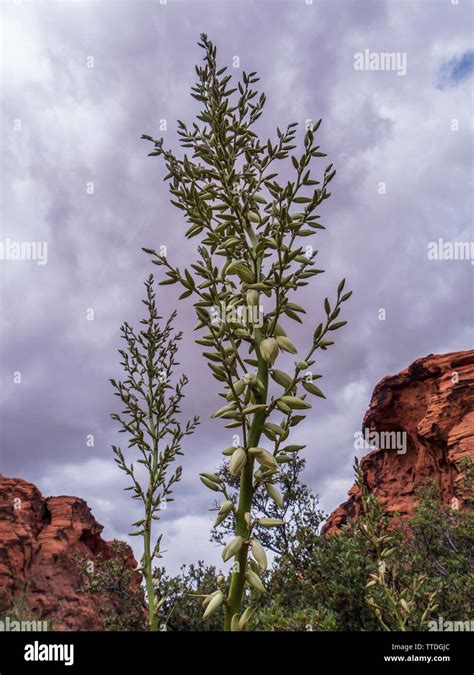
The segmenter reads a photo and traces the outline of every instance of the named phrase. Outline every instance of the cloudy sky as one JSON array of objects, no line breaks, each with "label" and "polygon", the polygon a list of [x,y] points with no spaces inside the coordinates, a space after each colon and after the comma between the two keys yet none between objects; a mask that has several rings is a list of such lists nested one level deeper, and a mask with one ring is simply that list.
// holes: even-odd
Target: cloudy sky
[{"label": "cloudy sky", "polygon": [[[159,159],[146,157],[150,150],[141,133],[164,137],[167,145],[176,148],[175,119],[191,121],[196,110],[189,92],[202,51],[195,45],[202,31],[217,43],[222,65],[239,56],[240,70],[258,70],[268,102],[259,129],[264,139],[289,122],[323,118],[319,141],[338,171],[322,213],[328,230],[317,234],[318,262],[327,271],[304,297],[309,325],[294,337],[303,344],[319,321],[323,300],[344,276],[355,294],[344,310],[350,325],[337,333],[337,344],[317,360],[327,401],[319,399],[300,434],[308,444],[306,478],[327,512],[343,500],[352,480],[353,441],[377,381],[425,355],[473,348],[473,266],[469,260],[429,260],[427,251],[430,241],[474,241],[472,213],[472,3],[467,0],[286,1],[116,0],[2,1],[1,223],[0,252],[7,259],[7,242],[47,242],[47,262],[1,259],[0,402],[0,472],[33,481],[46,494],[72,494],[85,498],[104,527],[104,536],[125,538],[134,517],[121,475],[112,460],[111,444],[122,440],[108,415],[117,407],[107,378],[118,377],[119,324],[140,318],[143,279],[154,268],[140,247],[166,245],[169,258],[181,266],[192,259],[194,240],[186,243],[181,216],[170,204]],[[229,432],[207,415],[217,407],[216,388],[190,332],[194,322],[191,303],[177,301],[178,288],[165,286],[158,299],[163,316],[178,306],[180,327],[186,331],[180,365],[191,380],[183,415],[200,414],[203,424],[185,446],[184,477],[165,516],[165,563],[171,571],[197,558],[216,561],[219,553],[209,541],[211,494],[198,482],[198,471],[214,469],[221,460],[220,449],[229,445]],[[354,70],[356,53],[397,52],[406,67],[398,70]]]}]

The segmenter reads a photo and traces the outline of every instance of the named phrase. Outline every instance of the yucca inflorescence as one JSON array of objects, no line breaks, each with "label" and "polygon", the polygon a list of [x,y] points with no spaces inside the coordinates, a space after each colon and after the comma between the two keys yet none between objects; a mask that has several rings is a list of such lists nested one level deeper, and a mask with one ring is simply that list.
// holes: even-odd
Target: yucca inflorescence
[{"label": "yucca inflorescence", "polygon": [[[120,433],[128,434],[128,450],[124,453],[118,446],[112,446],[117,464],[130,480],[131,485],[124,489],[133,491],[132,498],[142,503],[143,513],[139,520],[133,523],[134,530],[130,535],[143,537],[143,553],[140,570],[145,578],[150,630],[158,630],[157,612],[159,608],[156,600],[153,562],[160,557],[161,534],[153,540],[153,523],[160,519],[160,511],[174,500],[171,496],[174,485],[180,480],[182,473],[181,465],[173,469],[172,465],[182,453],[181,444],[184,436],[191,434],[198,423],[197,417],[181,426],[178,417],[187,377],[183,374],[173,386],[172,381],[175,367],[180,364],[176,360],[179,342],[183,334],[173,332],[174,311],[162,329],[156,306],[152,275],[145,281],[146,297],[143,301],[147,308],[147,317],[141,321],[142,328],[137,331],[125,321],[120,330],[127,347],[119,352],[122,358],[121,365],[127,377],[122,381],[111,380],[115,393],[125,406],[122,411],[110,416],[120,424]],[[127,457],[135,451],[136,464]]]},{"label": "yucca inflorescence", "polygon": [[[286,443],[291,430],[305,418],[301,412],[312,407],[306,396],[325,397],[313,381],[319,377],[311,371],[314,353],[333,344],[329,336],[347,322],[338,320],[341,306],[352,293],[344,291],[344,280],[339,284],[334,304],[324,300],[325,319],[316,327],[311,343],[289,373],[274,367],[281,353],[297,354],[297,348],[287,334],[286,320],[301,323],[305,309],[291,300],[291,295],[323,271],[315,267],[316,252],[302,244],[323,228],[316,210],[330,195],[327,187],[336,174],[331,163],[324,171],[321,181],[312,179],[309,166],[313,159],[326,156],[314,142],[320,121],[305,132],[303,153],[298,157],[290,153],[295,150],[296,122],[277,132],[276,140],[262,143],[252,128],[262,113],[266,98],[251,87],[259,80],[254,72],[245,73],[234,88],[225,67],[217,67],[215,46],[202,34],[200,45],[205,52],[204,67],[196,67],[198,81],[191,93],[203,106],[191,128],[180,120],[178,133],[187,152],[181,159],[164,147],[163,140],[142,136],[155,144],[151,156],[161,156],[165,161],[173,204],[182,211],[189,225],[186,238],[201,237],[196,261],[183,271],[153,249],[144,249],[167,273],[161,284],[179,283],[184,289],[181,298],[193,296],[198,322],[196,328],[207,331],[197,342],[207,350],[203,352],[214,377],[222,385],[225,404],[211,416],[225,420],[227,428],[238,430],[231,446],[222,452],[229,457],[229,471],[241,479],[238,501],[230,500],[225,482],[214,473],[202,473],[201,480],[208,488],[224,497],[215,526],[224,521],[232,511],[235,515],[235,536],[223,549],[224,562],[234,558],[229,584],[220,578],[215,593],[205,598],[205,616],[224,605],[226,630],[244,630],[253,610],[242,606],[246,583],[264,593],[259,571],[267,565],[265,550],[253,534],[256,522],[252,514],[253,494],[261,483],[278,505],[282,500],[273,480],[280,464],[293,461],[302,445]],[[291,157],[294,181],[279,181],[277,163]],[[257,523],[264,527],[281,527],[282,520],[261,518]],[[267,439],[263,448],[262,435]]]}]

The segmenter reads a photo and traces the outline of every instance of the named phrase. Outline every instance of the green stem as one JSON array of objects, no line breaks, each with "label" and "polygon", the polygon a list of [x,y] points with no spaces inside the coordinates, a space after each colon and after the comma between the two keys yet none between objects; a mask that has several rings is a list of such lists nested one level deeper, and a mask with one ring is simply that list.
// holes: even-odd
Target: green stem
[{"label": "green stem", "polygon": [[150,631],[154,632],[158,631],[158,623],[155,608],[155,592],[153,582],[153,557],[151,549],[152,521],[153,507],[154,481],[157,472],[158,460],[158,422],[155,426],[152,404],[153,396],[153,389],[151,376],[149,374],[148,383],[148,416],[150,428],[150,432],[153,444],[153,454],[145,507],[144,548],[144,562],[147,596],[149,615],[149,623]]},{"label": "green stem", "polygon": [[[248,544],[244,544],[239,552],[235,557],[225,615],[225,630],[230,631],[232,617],[236,614],[240,614],[245,581],[245,574],[247,566]],[[249,538],[248,525],[245,519],[245,514],[251,511],[253,496],[253,478],[254,458],[249,456],[247,463],[241,473],[240,482],[240,490],[238,508],[236,518],[236,536],[241,536],[245,539]],[[264,392],[256,397],[257,403],[266,403],[268,380],[268,366],[261,356],[259,348],[261,337],[260,329],[255,328],[255,347],[258,363],[258,377],[264,386]],[[266,416],[264,411],[254,414],[248,440],[248,447],[257,447],[259,442]]]},{"label": "green stem", "polygon": [[153,583],[152,561],[151,554],[151,527],[148,523],[145,525],[144,538],[144,568],[146,584],[146,588],[149,616],[149,625],[151,631],[158,631],[157,618],[155,612],[155,597]]}]

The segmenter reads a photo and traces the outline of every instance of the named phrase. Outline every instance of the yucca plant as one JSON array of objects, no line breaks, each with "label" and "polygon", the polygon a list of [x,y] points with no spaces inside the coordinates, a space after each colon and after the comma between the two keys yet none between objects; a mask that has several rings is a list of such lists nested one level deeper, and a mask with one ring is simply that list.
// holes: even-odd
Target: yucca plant
[{"label": "yucca plant", "polygon": [[[186,238],[201,237],[196,261],[182,271],[165,256],[148,247],[144,249],[167,273],[161,284],[179,283],[184,289],[181,298],[192,296],[198,320],[196,328],[207,331],[197,342],[205,348],[204,355],[215,379],[221,384],[224,403],[211,417],[226,420],[227,428],[239,430],[231,446],[222,452],[229,457],[229,471],[241,480],[238,500],[229,499],[225,481],[213,473],[201,473],[201,482],[224,498],[216,522],[217,527],[231,512],[235,513],[235,537],[224,547],[223,561],[234,559],[229,585],[220,578],[215,592],[204,599],[206,616],[224,605],[226,630],[243,630],[254,609],[242,607],[246,583],[264,593],[258,570],[267,567],[265,550],[254,536],[253,498],[256,488],[262,484],[277,504],[282,500],[272,479],[280,463],[291,462],[303,445],[285,444],[292,429],[304,419],[302,412],[312,407],[306,396],[325,397],[314,382],[319,376],[312,371],[314,353],[332,346],[332,333],[347,322],[339,320],[341,306],[352,294],[344,291],[344,279],[338,286],[335,302],[324,301],[325,319],[314,330],[312,342],[288,373],[274,366],[283,351],[295,355],[298,350],[287,333],[286,321],[300,323],[305,310],[290,297],[323,270],[315,268],[316,250],[302,244],[323,228],[316,210],[330,195],[327,187],[336,174],[331,163],[326,167],[320,181],[311,178],[310,162],[325,156],[314,140],[321,121],[306,130],[302,155],[293,154],[297,123],[290,124],[284,131],[277,129],[275,141],[262,142],[253,129],[263,110],[266,97],[252,88],[258,80],[255,72],[245,73],[234,87],[225,67],[217,67],[215,46],[202,34],[199,45],[205,52],[203,67],[196,67],[198,81],[191,94],[203,106],[191,128],[178,120],[181,144],[187,152],[179,159],[162,141],[146,135],[142,136],[155,145],[150,155],[164,158],[173,204],[182,211],[188,225]],[[278,179],[277,164],[289,158],[294,180]],[[258,524],[264,527],[282,527],[282,521],[276,518],[260,518]]]},{"label": "yucca plant", "polygon": [[[145,581],[150,631],[158,631],[158,625],[154,570],[154,561],[161,557],[160,549],[162,534],[154,539],[153,524],[160,519],[160,511],[174,500],[171,496],[174,485],[181,479],[182,466],[172,467],[176,460],[182,453],[182,439],[193,432],[198,422],[197,416],[182,426],[178,419],[181,404],[188,379],[182,374],[174,385],[172,381],[175,367],[179,365],[177,361],[178,342],[182,339],[182,333],[173,331],[174,311],[163,327],[158,316],[152,275],[145,281],[146,297],[143,301],[147,308],[147,316],[141,321],[142,327],[138,331],[125,322],[121,328],[121,335],[126,345],[125,349],[119,351],[122,358],[121,365],[126,377],[123,381],[110,380],[115,392],[125,406],[121,413],[114,413],[110,416],[120,424],[120,433],[128,434],[128,450],[124,453],[118,446],[112,446],[116,462],[132,483],[124,490],[132,490],[132,499],[140,501],[143,511],[140,519],[133,524],[132,536],[141,536],[143,540],[143,553],[139,567]],[[137,457],[135,465],[133,459],[133,453]]]}]

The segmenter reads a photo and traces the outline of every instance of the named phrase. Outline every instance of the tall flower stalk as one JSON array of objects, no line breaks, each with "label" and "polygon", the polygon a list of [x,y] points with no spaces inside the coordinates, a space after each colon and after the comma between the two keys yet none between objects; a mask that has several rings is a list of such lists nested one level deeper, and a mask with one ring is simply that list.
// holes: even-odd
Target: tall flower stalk
[{"label": "tall flower stalk", "polygon": [[[181,445],[183,438],[193,432],[199,420],[195,418],[182,427],[178,419],[185,386],[189,380],[183,374],[173,386],[172,382],[174,370],[177,365],[177,353],[182,334],[173,332],[174,311],[162,328],[157,311],[152,275],[145,281],[146,297],[143,301],[147,308],[147,317],[141,321],[142,327],[138,331],[125,322],[121,328],[121,335],[127,347],[118,351],[122,357],[121,366],[125,374],[124,381],[109,380],[125,408],[119,413],[115,413],[110,416],[120,424],[120,432],[128,435],[128,449],[125,454],[118,446],[112,446],[116,461],[120,469],[125,472],[131,483],[126,489],[133,492],[132,499],[140,501],[143,511],[140,519],[133,524],[134,530],[130,535],[143,537],[143,553],[140,566],[145,581],[150,631],[158,631],[158,605],[155,592],[154,561],[161,557],[160,549],[162,534],[154,539],[153,524],[160,519],[160,512],[173,500],[171,496],[174,485],[181,479],[182,466],[172,467],[176,460],[182,454]],[[134,453],[137,458],[135,463],[127,457]]]},{"label": "tall flower stalk", "polygon": [[[150,155],[164,159],[173,204],[182,211],[188,225],[186,238],[200,237],[197,260],[183,271],[154,249],[144,248],[167,273],[162,285],[178,283],[184,288],[180,298],[193,297],[198,322],[196,328],[206,330],[197,343],[205,348],[204,355],[215,379],[220,383],[225,404],[211,415],[226,421],[226,428],[237,430],[231,446],[222,452],[229,457],[229,471],[240,479],[239,497],[235,502],[229,497],[225,481],[214,473],[202,473],[201,480],[209,489],[222,494],[223,500],[216,523],[216,528],[233,512],[235,516],[235,536],[223,550],[224,561],[234,558],[229,583],[218,578],[216,591],[204,599],[205,616],[224,606],[226,630],[244,630],[254,610],[243,605],[246,585],[265,591],[259,572],[267,566],[265,550],[254,535],[253,496],[261,483],[277,504],[282,499],[273,481],[280,464],[292,462],[304,445],[284,445],[292,429],[304,419],[302,412],[312,407],[306,396],[325,397],[313,381],[321,376],[313,372],[314,354],[333,345],[332,333],[347,322],[338,320],[342,305],[350,296],[341,280],[334,303],[324,299],[324,320],[316,327],[311,343],[287,372],[274,366],[283,353],[296,354],[298,350],[287,333],[289,322],[301,323],[306,310],[292,300],[292,294],[324,271],[315,266],[316,251],[304,243],[323,229],[317,209],[329,197],[328,186],[336,174],[331,163],[326,167],[320,180],[313,180],[309,166],[314,159],[326,157],[314,140],[321,120],[306,130],[302,155],[290,154],[295,150],[296,122],[276,131],[276,139],[262,142],[252,128],[263,113],[266,97],[252,88],[258,80],[255,72],[245,73],[234,86],[226,67],[217,66],[215,46],[202,34],[199,45],[204,51],[204,65],[196,68],[198,80],[191,94],[203,107],[191,127],[178,120],[178,131],[185,154],[179,158],[164,146],[163,139],[142,136],[155,145]],[[277,166],[288,159],[294,180],[279,179]],[[259,518],[258,525],[265,527],[283,527],[280,519]]]}]

